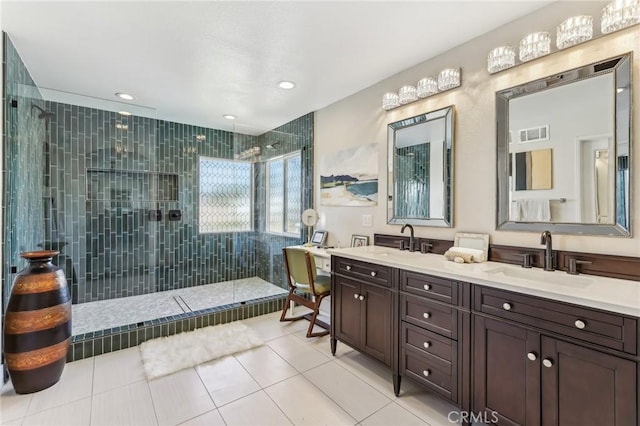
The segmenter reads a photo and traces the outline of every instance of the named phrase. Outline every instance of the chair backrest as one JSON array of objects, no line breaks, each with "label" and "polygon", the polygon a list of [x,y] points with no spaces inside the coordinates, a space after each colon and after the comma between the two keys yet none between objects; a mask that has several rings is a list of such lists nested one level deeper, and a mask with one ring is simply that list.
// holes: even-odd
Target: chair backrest
[{"label": "chair backrest", "polygon": [[317,273],[314,256],[309,253],[306,250],[298,248],[287,248],[283,248],[285,261],[287,262],[287,270],[294,282],[307,285],[311,285],[310,280],[315,280],[317,276]]}]

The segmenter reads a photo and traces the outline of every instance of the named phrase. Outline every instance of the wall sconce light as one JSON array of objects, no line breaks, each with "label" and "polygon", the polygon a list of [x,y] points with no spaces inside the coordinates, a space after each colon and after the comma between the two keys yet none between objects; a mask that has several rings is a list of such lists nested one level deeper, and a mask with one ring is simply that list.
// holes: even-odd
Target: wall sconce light
[{"label": "wall sconce light", "polygon": [[[602,9],[601,24],[601,31],[603,35],[629,27],[640,23],[640,0],[614,0]],[[593,18],[588,15],[578,15],[565,20],[557,27],[556,44],[557,49],[561,50],[589,40],[594,37],[593,26]],[[546,32],[536,32],[523,37],[519,45],[519,61],[523,63],[551,53],[550,34]],[[515,66],[515,53],[510,46],[501,46],[490,51],[487,60],[487,71],[492,74]]]},{"label": "wall sconce light", "polygon": [[424,98],[436,94],[438,91],[438,84],[435,78],[428,77],[422,79],[418,81],[417,88],[417,94],[419,98]]},{"label": "wall sconce light", "polygon": [[382,108],[387,111],[415,101],[419,99],[428,97],[438,93],[461,86],[461,73],[460,68],[447,68],[440,72],[437,79],[432,77],[427,77],[419,80],[416,86],[406,85],[400,88],[399,93],[392,92],[384,93],[382,101]]},{"label": "wall sconce light", "polygon": [[398,94],[397,94],[393,92],[387,92],[383,97],[383,109],[387,110],[387,111],[397,107],[400,105],[399,98]]},{"label": "wall sconce light", "polygon": [[516,53],[514,48],[510,46],[503,46],[492,49],[488,55],[487,60],[487,68],[490,73],[494,73],[514,66]]},{"label": "wall sconce light", "polygon": [[460,78],[460,68],[448,68],[443,70],[439,73],[437,81],[439,91],[443,91],[458,87],[459,87],[461,83]]},{"label": "wall sconce light", "polygon": [[563,49],[586,41],[592,38],[593,34],[593,18],[588,15],[581,15],[568,18],[557,27],[557,32],[556,45],[558,49]]},{"label": "wall sconce light", "polygon": [[402,105],[410,103],[418,99],[417,91],[416,87],[410,85],[406,85],[401,87],[399,91],[399,103]]},{"label": "wall sconce light", "polygon": [[528,35],[521,39],[519,46],[519,57],[520,61],[525,62],[546,55],[550,53],[551,38],[549,32],[535,32]]},{"label": "wall sconce light", "polygon": [[640,0],[615,0],[610,3],[602,10],[601,23],[601,33],[606,34],[620,30],[635,24],[640,23]]}]

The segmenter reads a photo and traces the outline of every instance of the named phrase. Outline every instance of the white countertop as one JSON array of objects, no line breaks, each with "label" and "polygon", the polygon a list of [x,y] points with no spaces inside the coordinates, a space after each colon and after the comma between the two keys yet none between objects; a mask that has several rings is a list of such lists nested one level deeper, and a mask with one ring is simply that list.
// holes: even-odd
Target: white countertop
[{"label": "white countertop", "polygon": [[576,276],[560,271],[549,272],[538,268],[525,269],[519,266],[495,262],[460,264],[448,261],[442,255],[403,251],[396,249],[378,246],[367,246],[354,248],[328,249],[327,252],[334,255],[426,274],[517,292],[633,316],[640,317],[640,282],[582,274]]}]

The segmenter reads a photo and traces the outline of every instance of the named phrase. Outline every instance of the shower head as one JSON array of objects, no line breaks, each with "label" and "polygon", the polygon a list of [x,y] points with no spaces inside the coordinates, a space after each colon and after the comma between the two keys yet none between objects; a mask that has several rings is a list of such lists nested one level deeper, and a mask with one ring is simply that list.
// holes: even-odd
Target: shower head
[{"label": "shower head", "polygon": [[54,112],[50,110],[46,110],[42,108],[37,105],[32,103],[31,108],[33,109],[37,109],[40,113],[38,114],[38,118],[41,119],[47,119],[51,118],[55,116],[55,112]]}]

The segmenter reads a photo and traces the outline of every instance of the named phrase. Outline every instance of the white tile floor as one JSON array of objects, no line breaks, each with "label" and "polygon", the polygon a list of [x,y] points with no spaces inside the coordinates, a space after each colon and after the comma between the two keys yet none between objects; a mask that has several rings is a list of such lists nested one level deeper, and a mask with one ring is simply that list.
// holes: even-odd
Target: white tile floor
[{"label": "white tile floor", "polygon": [[394,397],[390,371],[386,366],[339,343],[336,357],[330,354],[329,336],[306,339],[305,334],[308,321],[278,322],[279,312],[242,321],[256,331],[265,342],[263,346],[150,381],[145,379],[137,347],[67,364],[60,382],[48,389],[31,395],[16,395],[9,381],[0,392],[0,423],[10,425],[204,425],[208,426],[223,425],[416,425],[449,426],[448,413],[455,408],[405,379],[400,397]]}]

